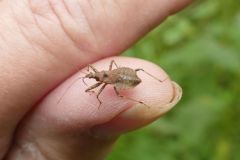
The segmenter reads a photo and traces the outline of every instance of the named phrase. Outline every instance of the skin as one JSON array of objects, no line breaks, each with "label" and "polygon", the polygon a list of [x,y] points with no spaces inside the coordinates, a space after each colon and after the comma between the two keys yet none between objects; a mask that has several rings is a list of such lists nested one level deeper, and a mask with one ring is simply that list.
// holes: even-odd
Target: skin
[{"label": "skin", "polygon": [[[146,125],[158,118],[176,104],[181,97],[181,89],[169,79],[160,84],[142,73],[138,75],[142,77],[143,82],[133,90],[122,93],[136,99],[142,99],[152,107],[150,108],[117,97],[111,87],[106,87],[101,96],[103,103],[99,110],[97,104],[96,96],[83,92],[87,88],[81,81],[77,81],[67,92],[59,104],[57,102],[61,96],[77,77],[82,76],[82,72],[77,72],[90,63],[100,70],[107,69],[110,61],[114,59],[119,65],[134,68],[141,67],[163,80],[167,75],[163,70],[149,62],[131,58],[113,57],[120,54],[170,15],[178,11],[188,4],[190,0],[153,0],[149,1],[141,0],[106,0],[102,1],[66,0],[0,0],[0,73],[0,159],[11,160],[20,159],[29,160],[55,159],[70,160],[78,159],[99,160],[104,159],[119,135]],[[93,80],[85,80],[89,85],[94,84]]]}]

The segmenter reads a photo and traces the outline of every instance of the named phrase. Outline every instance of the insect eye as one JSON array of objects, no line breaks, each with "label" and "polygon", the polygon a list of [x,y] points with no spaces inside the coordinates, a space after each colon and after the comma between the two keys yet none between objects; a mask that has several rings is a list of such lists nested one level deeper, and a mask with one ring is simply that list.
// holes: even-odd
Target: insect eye
[{"label": "insect eye", "polygon": [[108,77],[108,74],[104,73],[103,76],[103,77],[107,78],[105,77]]}]

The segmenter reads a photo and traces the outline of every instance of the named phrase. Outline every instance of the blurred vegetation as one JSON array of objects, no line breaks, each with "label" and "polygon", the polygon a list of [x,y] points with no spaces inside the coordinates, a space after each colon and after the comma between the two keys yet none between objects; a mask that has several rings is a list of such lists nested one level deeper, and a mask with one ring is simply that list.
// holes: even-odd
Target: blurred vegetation
[{"label": "blurred vegetation", "polygon": [[152,61],[165,69],[173,79],[182,86],[184,93],[182,101],[170,112],[156,122],[149,126],[121,137],[114,149],[108,160],[240,160],[240,2],[236,0],[196,0],[193,5],[189,7],[181,13],[171,17],[142,40],[126,52],[124,55],[138,57]]}]

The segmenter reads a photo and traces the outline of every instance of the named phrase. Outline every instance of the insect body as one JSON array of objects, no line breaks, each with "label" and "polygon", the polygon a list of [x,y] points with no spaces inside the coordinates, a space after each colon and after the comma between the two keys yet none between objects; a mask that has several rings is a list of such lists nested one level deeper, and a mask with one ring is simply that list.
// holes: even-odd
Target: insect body
[{"label": "insect body", "polygon": [[[99,98],[99,97],[101,93],[107,85],[113,85],[114,90],[117,96],[146,105],[147,106],[144,102],[140,101],[121,95],[120,96],[119,90],[126,89],[130,89],[135,87],[141,83],[141,79],[137,76],[137,71],[142,71],[158,81],[163,82],[163,81],[158,79],[152,75],[140,68],[138,69],[134,69],[126,67],[118,67],[118,66],[114,60],[112,60],[109,66],[109,70],[105,71],[98,71],[96,68],[91,65],[88,66],[88,72],[90,68],[94,71],[87,74],[83,77],[80,78],[86,79],[84,78],[94,79],[98,82],[97,83],[89,87],[84,91],[86,92],[90,92],[94,89],[100,86],[101,86],[96,96],[99,102],[99,107],[101,106],[102,102]],[[113,65],[115,65],[116,69],[113,69]]]},{"label": "insect body", "polygon": [[93,73],[91,73],[85,76],[89,78],[94,78],[95,80],[106,84],[110,84],[114,85],[117,89],[127,89],[132,88],[136,86],[140,83],[141,83],[141,79],[137,76],[136,71],[130,68],[124,67],[120,67],[122,68],[113,69],[115,70],[104,71]]},{"label": "insect body", "polygon": [[[118,90],[124,89],[128,89],[133,88],[142,82],[140,78],[137,76],[137,72],[139,71],[143,71],[144,72],[155,79],[161,82],[163,82],[152,75],[142,69],[134,69],[126,67],[118,67],[118,66],[114,60],[112,60],[110,64],[109,69],[108,71],[99,71],[91,65],[89,65],[88,71],[90,67],[94,72],[95,73],[90,73],[85,76],[84,78],[91,78],[95,79],[98,83],[95,84],[86,89],[85,92],[88,92],[97,87],[103,84],[103,85],[100,89],[97,94],[97,98],[99,102],[99,108],[102,103],[100,99],[99,100],[99,96],[105,87],[110,84],[113,85],[115,92],[117,95],[118,96],[124,98],[143,104],[147,106],[144,102],[140,101],[127,97],[120,95]],[[113,65],[117,66],[116,67],[116,69],[112,69]]]}]

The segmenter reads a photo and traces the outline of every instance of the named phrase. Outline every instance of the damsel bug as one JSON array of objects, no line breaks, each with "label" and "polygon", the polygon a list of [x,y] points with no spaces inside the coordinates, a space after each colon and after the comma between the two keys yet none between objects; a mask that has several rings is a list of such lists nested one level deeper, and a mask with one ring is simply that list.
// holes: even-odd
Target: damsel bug
[{"label": "damsel bug", "polygon": [[[99,97],[102,92],[107,85],[113,85],[114,90],[117,96],[145,105],[149,107],[148,105],[141,101],[137,100],[124,96],[119,93],[119,90],[130,89],[135,87],[141,83],[143,81],[137,76],[137,72],[142,71],[153,78],[160,82],[162,82],[165,80],[160,80],[143,69],[139,68],[138,69],[134,69],[127,67],[119,67],[114,60],[112,60],[109,66],[109,70],[105,71],[106,70],[100,71],[99,71],[94,67],[92,65],[88,65],[88,69],[86,70],[92,69],[93,72],[91,72],[87,74],[83,77],[77,78],[83,80],[84,84],[86,84],[84,80],[85,78],[94,79],[98,82],[97,83],[89,87],[84,91],[87,92],[92,92],[92,90],[100,86],[102,86],[101,87],[98,92],[97,91],[96,97],[99,102],[99,107],[101,106],[102,102]],[[115,65],[116,69],[113,69],[113,65]],[[59,101],[57,102],[61,102],[60,101],[64,95],[63,95]],[[73,85],[71,85],[67,90],[72,86]]]}]

